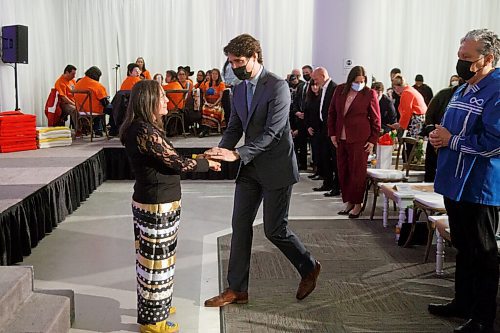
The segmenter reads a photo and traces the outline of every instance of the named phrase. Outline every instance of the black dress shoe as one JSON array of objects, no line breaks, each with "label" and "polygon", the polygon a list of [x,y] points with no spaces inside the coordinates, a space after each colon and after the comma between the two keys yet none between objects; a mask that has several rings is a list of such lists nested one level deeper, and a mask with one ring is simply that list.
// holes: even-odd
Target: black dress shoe
[{"label": "black dress shoe", "polygon": [[455,301],[450,301],[452,302],[441,304],[432,304],[432,303],[428,305],[428,312],[434,315],[440,316],[443,317],[452,317],[465,318],[469,317],[467,311],[458,306]]},{"label": "black dress shoe", "polygon": [[337,189],[332,189],[332,190],[326,193],[324,193],[324,196],[327,197],[331,197],[338,196],[340,195],[340,191]]},{"label": "black dress shoe", "polygon": [[327,186],[324,186],[323,184],[323,186],[315,188],[313,188],[313,191],[328,191],[332,190],[332,188]]},{"label": "black dress shoe", "polygon": [[494,333],[494,329],[492,324],[490,325],[486,325],[472,319],[469,319],[462,325],[454,329],[454,333]]},{"label": "black dress shoe", "polygon": [[317,177],[320,175],[316,174],[311,174],[313,175],[309,175],[308,178],[312,179]]}]

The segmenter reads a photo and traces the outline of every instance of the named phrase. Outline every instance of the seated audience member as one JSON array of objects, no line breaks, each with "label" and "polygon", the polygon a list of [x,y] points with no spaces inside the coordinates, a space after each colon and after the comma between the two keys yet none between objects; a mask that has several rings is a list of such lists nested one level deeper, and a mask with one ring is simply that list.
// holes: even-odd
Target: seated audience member
[{"label": "seated audience member", "polygon": [[76,75],[76,67],[72,65],[67,65],[64,70],[63,74],[59,77],[55,83],[54,87],[57,91],[59,96],[59,101],[62,112],[61,117],[66,122],[68,115],[74,115],[76,107],[74,97],[71,91],[73,90],[76,83],[74,79]]},{"label": "seated audience member", "polygon": [[204,104],[202,110],[202,130],[199,135],[199,137],[203,137],[209,134],[210,129],[221,129],[225,127],[224,109],[222,108],[221,101],[225,87],[226,89],[224,82],[222,80],[219,69],[215,68],[211,70],[211,78],[207,86],[204,95]]},{"label": "seated audience member", "polygon": [[449,87],[457,86],[463,83],[458,75],[452,75],[450,78]]},{"label": "seated audience member", "polygon": [[162,74],[158,73],[154,75],[153,80],[154,80],[160,83],[161,86],[165,85],[164,84],[164,79]]},{"label": "seated audience member", "polygon": [[[83,94],[76,93],[74,97],[76,103],[79,107],[81,105],[84,111],[89,115],[92,110],[92,115],[103,115],[104,108],[109,105],[109,97],[106,89],[99,81],[102,74],[101,70],[97,66],[92,66],[85,72],[85,76],[78,81],[75,86],[75,90],[87,90],[91,92],[90,101],[84,101],[87,96]],[[102,124],[101,122],[104,117],[93,118],[93,128],[95,136],[102,136]]]},{"label": "seated audience member", "polygon": [[135,84],[141,80],[140,76],[141,72],[141,71],[138,64],[134,63],[130,63],[127,67],[127,76],[123,82],[120,88],[120,90],[131,90]]},{"label": "seated audience member", "polygon": [[[168,110],[171,111],[175,109],[183,109],[184,105],[184,99],[182,93],[171,93],[167,92],[165,96],[169,99],[167,106]],[[165,91],[172,90],[179,90],[183,89],[178,81],[176,72],[172,70],[168,70],[166,73],[166,83],[163,87]]]},{"label": "seated audience member", "polygon": [[145,62],[143,58],[142,57],[138,57],[136,61],[137,66],[138,65],[141,72],[140,76],[142,80],[143,79],[151,80],[151,75],[149,71],[146,68]]},{"label": "seated audience member", "polygon": [[420,93],[421,93],[427,106],[430,102],[433,96],[433,92],[431,88],[427,85],[424,83],[424,79],[422,75],[418,74],[415,78],[415,83],[413,87],[414,88]]},{"label": "seated audience member", "polygon": [[193,88],[193,84],[191,80],[188,80],[188,72],[182,67],[178,70],[177,75],[177,79],[183,90],[184,89],[190,90]]},{"label": "seated audience member", "polygon": [[199,70],[197,73],[196,84],[195,83],[194,88],[199,89],[197,88],[201,89],[201,85],[205,82],[205,72],[203,70]]},{"label": "seated audience member", "polygon": [[381,127],[384,133],[390,132],[393,129],[388,126],[393,124],[397,121],[395,108],[393,102],[389,98],[389,97],[384,94],[384,86],[382,82],[374,82],[371,87],[373,89],[377,92],[380,110],[381,120]]},{"label": "seated audience member", "polygon": [[183,68],[186,73],[186,78],[189,83],[190,81],[190,86],[193,87],[194,85],[194,84],[190,77],[194,75],[194,71],[191,71],[190,66],[187,66],[183,67]]}]

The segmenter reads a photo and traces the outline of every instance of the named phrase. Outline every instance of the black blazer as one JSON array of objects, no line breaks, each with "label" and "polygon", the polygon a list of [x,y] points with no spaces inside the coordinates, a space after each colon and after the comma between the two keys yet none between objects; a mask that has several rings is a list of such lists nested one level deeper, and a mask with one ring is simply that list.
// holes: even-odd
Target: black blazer
[{"label": "black blazer", "polygon": [[396,123],[397,119],[396,111],[393,103],[384,93],[379,101],[379,102],[381,118],[381,127],[384,131],[384,133],[390,132],[392,129],[386,125]]},{"label": "black blazer", "polygon": [[[321,124],[321,129],[322,133],[326,136],[328,136],[328,126],[327,128],[328,120],[327,122],[328,116],[328,112],[329,108],[335,89],[338,85],[332,80],[331,80],[328,85],[325,92],[325,95],[323,103],[321,110],[322,118],[323,120]],[[319,97],[320,99],[320,107],[321,105],[321,93]]]},{"label": "black blazer", "polygon": [[297,163],[293,147],[293,143],[290,131],[289,113],[291,100],[289,88],[287,82],[263,68],[256,86],[249,113],[247,112],[245,95],[246,85],[244,81],[234,87],[230,120],[221,140],[219,147],[233,150],[243,134],[245,134],[244,145],[236,149],[241,157],[240,168],[249,163],[253,163],[259,178],[264,189],[276,189],[285,187],[298,182],[299,178]]}]

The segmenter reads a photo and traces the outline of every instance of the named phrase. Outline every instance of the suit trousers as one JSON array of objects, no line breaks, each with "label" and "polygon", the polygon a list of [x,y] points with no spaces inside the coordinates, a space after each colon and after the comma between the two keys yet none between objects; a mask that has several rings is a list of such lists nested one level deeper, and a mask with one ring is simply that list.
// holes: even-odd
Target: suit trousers
[{"label": "suit trousers", "polygon": [[471,311],[471,318],[486,324],[493,324],[496,314],[496,298],[499,280],[499,270],[498,249],[495,235],[497,231],[499,220],[499,207],[461,201],[455,201],[444,197],[445,206],[449,217],[450,233],[453,246],[457,249],[455,279],[455,300],[459,306]]},{"label": "suit trousers", "polygon": [[263,221],[265,236],[284,254],[303,278],[314,269],[314,260],[300,240],[288,227],[288,214],[292,189],[292,185],[273,190],[266,189],[259,178],[252,162],[242,167],[236,182],[232,222],[232,233],[230,254],[227,279],[229,284],[229,288],[236,291],[243,292],[248,290],[251,250],[253,234],[253,223],[261,203],[263,200]]},{"label": "suit trousers", "polygon": [[338,143],[337,153],[338,175],[343,202],[348,202],[354,204],[359,204],[363,202],[363,200],[366,184],[367,165],[368,153],[366,152],[364,147],[365,143],[348,143],[344,140],[339,140]]},{"label": "suit trousers", "polygon": [[322,186],[339,189],[339,179],[337,161],[337,150],[333,145],[330,138],[327,134],[325,129],[321,134],[320,149],[320,153],[321,175],[324,180]]}]

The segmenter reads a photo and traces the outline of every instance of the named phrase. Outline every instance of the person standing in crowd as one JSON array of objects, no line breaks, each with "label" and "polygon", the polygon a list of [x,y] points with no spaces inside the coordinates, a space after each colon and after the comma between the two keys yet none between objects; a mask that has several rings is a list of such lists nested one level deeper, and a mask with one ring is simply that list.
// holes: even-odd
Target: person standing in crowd
[{"label": "person standing in crowd", "polygon": [[[400,96],[393,88],[391,94],[390,92],[390,97],[394,104],[395,110],[399,110]],[[401,70],[398,68],[392,68],[390,72],[390,76],[391,84],[394,77],[399,74],[401,75]],[[397,111],[396,115],[398,122],[400,118],[400,116],[399,111],[398,113]]]},{"label": "person standing in crowd", "polygon": [[[87,90],[91,92],[90,99],[85,102],[87,96],[83,94],[75,94],[74,98],[77,105],[82,105],[84,111],[90,114],[91,109],[93,115],[103,115],[104,110],[110,103],[108,94],[106,89],[99,81],[102,74],[101,70],[97,66],[92,66],[85,72],[85,76],[76,83],[75,90]],[[93,118],[93,129],[95,136],[102,136],[103,126],[107,126],[104,121],[104,116]],[[116,126],[112,126],[113,131],[117,130]],[[111,115],[111,109],[107,113]],[[111,123],[112,116],[110,120]]]},{"label": "person standing in crowd", "polygon": [[138,64],[134,63],[130,63],[127,67],[127,76],[124,80],[121,85],[120,90],[131,90],[135,84],[141,80],[140,76],[141,72],[141,71]]},{"label": "person standing in crowd", "polygon": [[143,79],[151,80],[151,75],[149,71],[149,70],[146,69],[144,58],[140,57],[139,56],[136,60],[136,64],[138,65],[141,72],[140,74],[140,78]]},{"label": "person standing in crowd", "polygon": [[347,205],[339,214],[347,215],[351,218],[358,218],[361,212],[365,188],[368,155],[371,153],[380,133],[381,124],[379,104],[377,92],[366,86],[367,78],[365,69],[361,66],[354,66],[348,74],[347,82],[338,86],[335,91],[328,112],[328,130],[331,141],[337,150],[338,175],[343,202]]},{"label": "person standing in crowd", "polygon": [[320,121],[319,146],[320,151],[319,155],[320,159],[319,164],[321,164],[320,170],[322,174],[319,175],[323,178],[323,183],[321,187],[313,188],[313,191],[329,191],[323,195],[328,197],[337,196],[340,194],[340,189],[338,177],[336,150],[332,143],[328,134],[328,129],[327,122],[329,106],[335,89],[337,85],[330,77],[326,68],[320,67],[314,70],[312,74],[312,78],[316,84],[317,83],[320,88],[320,105],[319,110],[317,110]]},{"label": "person standing in crowd", "polygon": [[162,74],[158,73],[157,73],[153,76],[153,80],[157,81],[162,87],[164,83],[164,78]]},{"label": "person standing in crowd", "polygon": [[61,114],[61,120],[66,121],[69,116],[74,118],[76,107],[75,101],[72,92],[76,84],[75,78],[76,74],[76,67],[72,65],[67,65],[64,70],[63,74],[56,80],[54,87],[57,91],[59,98],[62,113]]},{"label": "person standing in crowd", "polygon": [[313,70],[312,66],[308,65],[304,65],[302,68],[302,76],[305,81],[308,82],[310,81]]},{"label": "person standing in crowd", "polygon": [[[425,126],[421,134],[423,137],[428,137],[431,131],[435,129],[435,124],[440,124],[446,108],[454,93],[458,89],[459,83],[463,84],[464,81],[460,79],[456,74],[450,78],[450,86],[438,92],[432,99],[426,112],[425,121]],[[431,144],[427,144],[425,155],[425,170],[424,181],[433,183],[435,178],[437,163],[437,153],[435,149]],[[452,82],[457,82],[457,84],[452,84]]]},{"label": "person standing in crowd", "polygon": [[413,86],[423,97],[426,104],[428,106],[430,102],[433,97],[433,92],[431,88],[427,85],[424,83],[424,79],[422,75],[421,74],[417,74],[415,78],[415,83]]},{"label": "person standing in crowd", "polygon": [[[240,160],[240,168],[236,182],[232,224],[232,234],[228,273],[229,288],[220,294],[204,302],[206,307],[219,307],[234,303],[242,304],[248,302],[248,288],[252,238],[253,232],[252,226],[262,200],[264,201],[263,210],[264,229],[266,237],[288,258],[302,277],[295,297],[300,300],[308,296],[315,288],[321,265],[310,254],[299,239],[288,227],[288,213],[293,184],[299,181],[299,176],[290,132],[289,117],[290,97],[287,83],[263,67],[262,51],[258,40],[246,33],[233,38],[224,49],[236,75],[242,82],[235,87],[232,112],[229,125],[219,145],[204,153],[211,158],[226,161]],[[245,136],[244,145],[234,149],[244,132]]]},{"label": "person standing in crowd", "polygon": [[304,106],[304,119],[306,130],[311,142],[311,155],[314,166],[314,173],[308,177],[314,180],[322,180],[321,173],[322,175],[320,159],[321,139],[320,135],[321,131],[321,121],[319,117],[319,113],[321,97],[319,85],[314,80],[310,79],[308,82],[309,87],[306,94]]},{"label": "person standing in crowd", "polygon": [[470,30],[462,40],[458,51],[457,74],[467,82],[457,89],[448,105],[442,121],[430,135],[430,143],[439,150],[437,170],[434,186],[436,192],[443,195],[450,226],[451,241],[456,249],[455,296],[449,304],[429,304],[428,310],[433,315],[460,317],[468,320],[453,332],[484,333],[494,332],[494,323],[497,312],[496,302],[499,280],[499,263],[496,236],[499,221],[500,199],[500,125],[499,119],[500,83],[500,68],[495,68],[500,57],[500,39],[494,32],[486,29]]},{"label": "person standing in crowd", "polygon": [[384,94],[384,86],[382,82],[374,82],[371,87],[373,89],[377,92],[379,104],[381,119],[381,127],[384,133],[388,133],[393,129],[388,126],[393,124],[397,121],[396,112],[394,105],[390,98]]},{"label": "person standing in crowd", "polygon": [[180,172],[206,172],[210,169],[220,171],[220,162],[203,159],[191,159],[180,156],[165,136],[163,130],[162,117],[168,113],[166,96],[158,82],[151,80],[145,80],[138,83],[133,87],[125,120],[120,129],[120,139],[125,148],[135,174],[135,182],[132,200],[136,253],[137,294],[138,320],[141,333],[168,333],[179,332],[178,324],[167,321],[171,308],[177,239],[181,209]]},{"label": "person standing in crowd", "polygon": [[299,170],[307,170],[307,134],[304,122],[304,114],[296,103],[300,102],[300,98],[298,97],[304,90],[305,82],[300,80],[296,75],[292,73],[289,79],[289,86],[291,98],[290,115],[290,121],[295,152],[297,157]]}]

